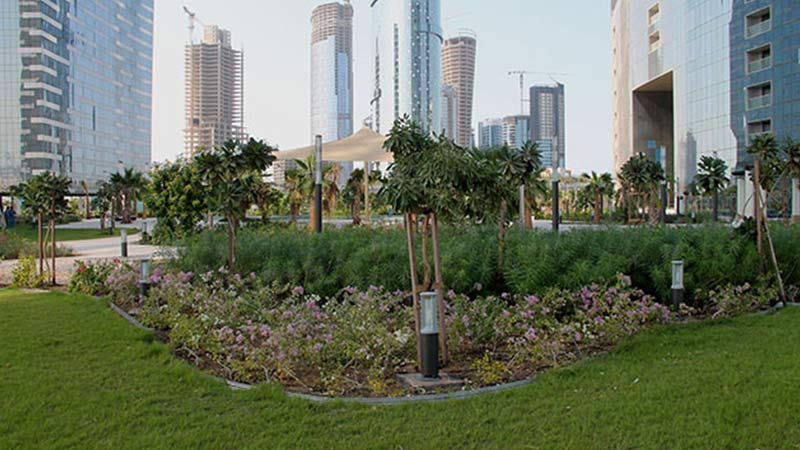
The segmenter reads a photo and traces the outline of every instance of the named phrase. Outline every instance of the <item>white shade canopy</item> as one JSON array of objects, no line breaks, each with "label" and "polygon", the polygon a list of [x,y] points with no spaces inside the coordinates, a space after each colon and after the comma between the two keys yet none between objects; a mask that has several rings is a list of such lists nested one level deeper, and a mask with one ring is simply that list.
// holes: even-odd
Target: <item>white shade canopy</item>
[{"label": "white shade canopy", "polygon": [[[341,140],[323,144],[323,161],[339,162],[356,161],[379,162],[393,162],[393,156],[383,148],[386,137],[365,127],[356,133]],[[277,160],[302,160],[315,153],[314,145],[306,147],[276,152]]]}]

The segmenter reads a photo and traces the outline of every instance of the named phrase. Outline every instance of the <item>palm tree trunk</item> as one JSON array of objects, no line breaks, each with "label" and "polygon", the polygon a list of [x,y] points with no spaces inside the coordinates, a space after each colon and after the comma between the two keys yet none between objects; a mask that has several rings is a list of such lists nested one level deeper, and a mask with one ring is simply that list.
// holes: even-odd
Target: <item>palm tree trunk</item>
[{"label": "palm tree trunk", "polygon": [[530,197],[526,195],[525,200],[525,221],[524,219],[525,228],[529,230],[533,229],[533,223],[532,212],[533,210]]},{"label": "palm tree trunk", "polygon": [[[421,287],[421,291],[427,291],[431,285],[431,269],[428,250],[428,244],[430,229],[430,215],[422,215],[423,219],[421,230],[422,238],[422,259],[424,272],[423,273],[423,282]],[[414,217],[416,224],[417,220],[416,217]]]},{"label": "palm tree trunk", "polygon": [[761,200],[760,179],[761,164],[760,160],[757,156],[755,159],[754,177],[755,209],[757,232],[757,247],[759,255],[763,255],[763,240],[762,236],[763,230],[763,220]]},{"label": "palm tree trunk", "polygon": [[44,274],[44,263],[45,253],[44,251],[45,245],[43,241],[43,226],[42,222],[43,220],[43,216],[40,212],[37,216],[37,229],[38,235],[39,257],[39,274],[40,276]]},{"label": "palm tree trunk", "polygon": [[420,303],[417,273],[416,259],[414,237],[414,224],[411,213],[405,213],[404,217],[407,241],[409,259],[411,283],[413,303],[414,325],[416,342],[417,362],[418,368],[422,367],[421,335],[420,328]]},{"label": "palm tree trunk", "polygon": [[360,209],[361,209],[361,192],[356,192],[354,199],[352,210],[353,226],[357,226],[361,225]]},{"label": "palm tree trunk", "polygon": [[[55,220],[54,218],[50,220],[51,236],[52,241],[51,248],[52,272],[52,285],[55,286],[57,285],[56,267],[56,231]],[[53,218],[55,215],[53,212]]]},{"label": "palm tree trunk", "polygon": [[449,356],[447,341],[447,331],[445,317],[444,285],[443,281],[440,252],[438,226],[438,220],[436,214],[432,214],[432,237],[435,277],[436,281],[435,290],[437,295],[437,299],[439,314],[439,329],[440,327],[439,337],[442,359],[442,365],[445,366],[448,364]]},{"label": "palm tree trunk", "polygon": [[235,272],[236,254],[236,226],[235,219],[228,217],[228,239],[229,269],[231,272]]},{"label": "palm tree trunk", "polygon": [[501,200],[499,220],[498,221],[499,230],[498,235],[498,252],[497,259],[498,269],[499,273],[502,273],[504,266],[504,252],[506,229],[506,217],[508,206],[506,200]]}]

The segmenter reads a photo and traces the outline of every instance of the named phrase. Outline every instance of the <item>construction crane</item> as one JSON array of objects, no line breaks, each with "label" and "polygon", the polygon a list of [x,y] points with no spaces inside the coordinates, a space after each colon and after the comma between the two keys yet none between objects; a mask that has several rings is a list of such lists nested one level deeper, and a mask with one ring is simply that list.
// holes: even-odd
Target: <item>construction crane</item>
[{"label": "construction crane", "polygon": [[188,30],[189,28],[189,42],[190,44],[194,43],[194,32],[196,27],[196,23],[204,23],[198,18],[196,13],[190,10],[185,6],[183,6],[183,10],[188,17],[189,21]]},{"label": "construction crane", "polygon": [[550,77],[554,82],[558,83],[558,81],[553,78],[554,75],[563,76],[567,76],[571,75],[566,73],[548,72],[536,72],[520,70],[510,71],[508,73],[509,76],[519,76],[521,115],[525,115],[525,103],[530,101],[530,99],[526,100],[525,97],[525,75],[546,75]]}]

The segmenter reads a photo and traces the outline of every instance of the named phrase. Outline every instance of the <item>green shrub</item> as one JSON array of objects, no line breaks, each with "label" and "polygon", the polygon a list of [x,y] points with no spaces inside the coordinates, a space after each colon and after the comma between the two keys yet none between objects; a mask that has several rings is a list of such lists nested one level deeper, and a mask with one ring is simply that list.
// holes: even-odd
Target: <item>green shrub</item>
[{"label": "green shrub", "polygon": [[35,255],[37,251],[35,243],[25,240],[13,233],[9,232],[0,232],[0,260],[9,259],[16,259],[21,256],[30,255]]},{"label": "green shrub", "polygon": [[31,256],[26,256],[19,259],[15,267],[12,271],[12,287],[17,288],[27,288],[31,289],[40,287],[44,285],[49,277],[49,273],[44,273],[39,276],[36,266],[36,260]]}]

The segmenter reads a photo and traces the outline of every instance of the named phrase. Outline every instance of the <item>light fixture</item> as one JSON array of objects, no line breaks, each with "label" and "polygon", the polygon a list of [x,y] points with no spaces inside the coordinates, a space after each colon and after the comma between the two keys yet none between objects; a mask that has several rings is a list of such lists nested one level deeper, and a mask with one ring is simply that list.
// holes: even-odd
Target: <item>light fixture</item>
[{"label": "light fixture", "polygon": [[684,262],[679,260],[672,262],[672,294],[673,308],[676,313],[680,311],[680,306],[684,301],[684,292],[685,288],[684,283]]},{"label": "light fixture", "polygon": [[140,290],[141,295],[141,299],[144,300],[149,292],[151,286],[150,277],[150,259],[143,259],[140,261],[141,267]]},{"label": "light fixture", "polygon": [[127,230],[125,229],[121,229],[120,233],[121,239],[121,255],[123,258],[127,258],[128,256]]},{"label": "light fixture", "polygon": [[420,294],[421,311],[420,330],[421,337],[422,363],[421,371],[424,378],[434,379],[439,378],[438,370],[439,368],[439,321],[438,300],[436,292],[424,292]]}]

